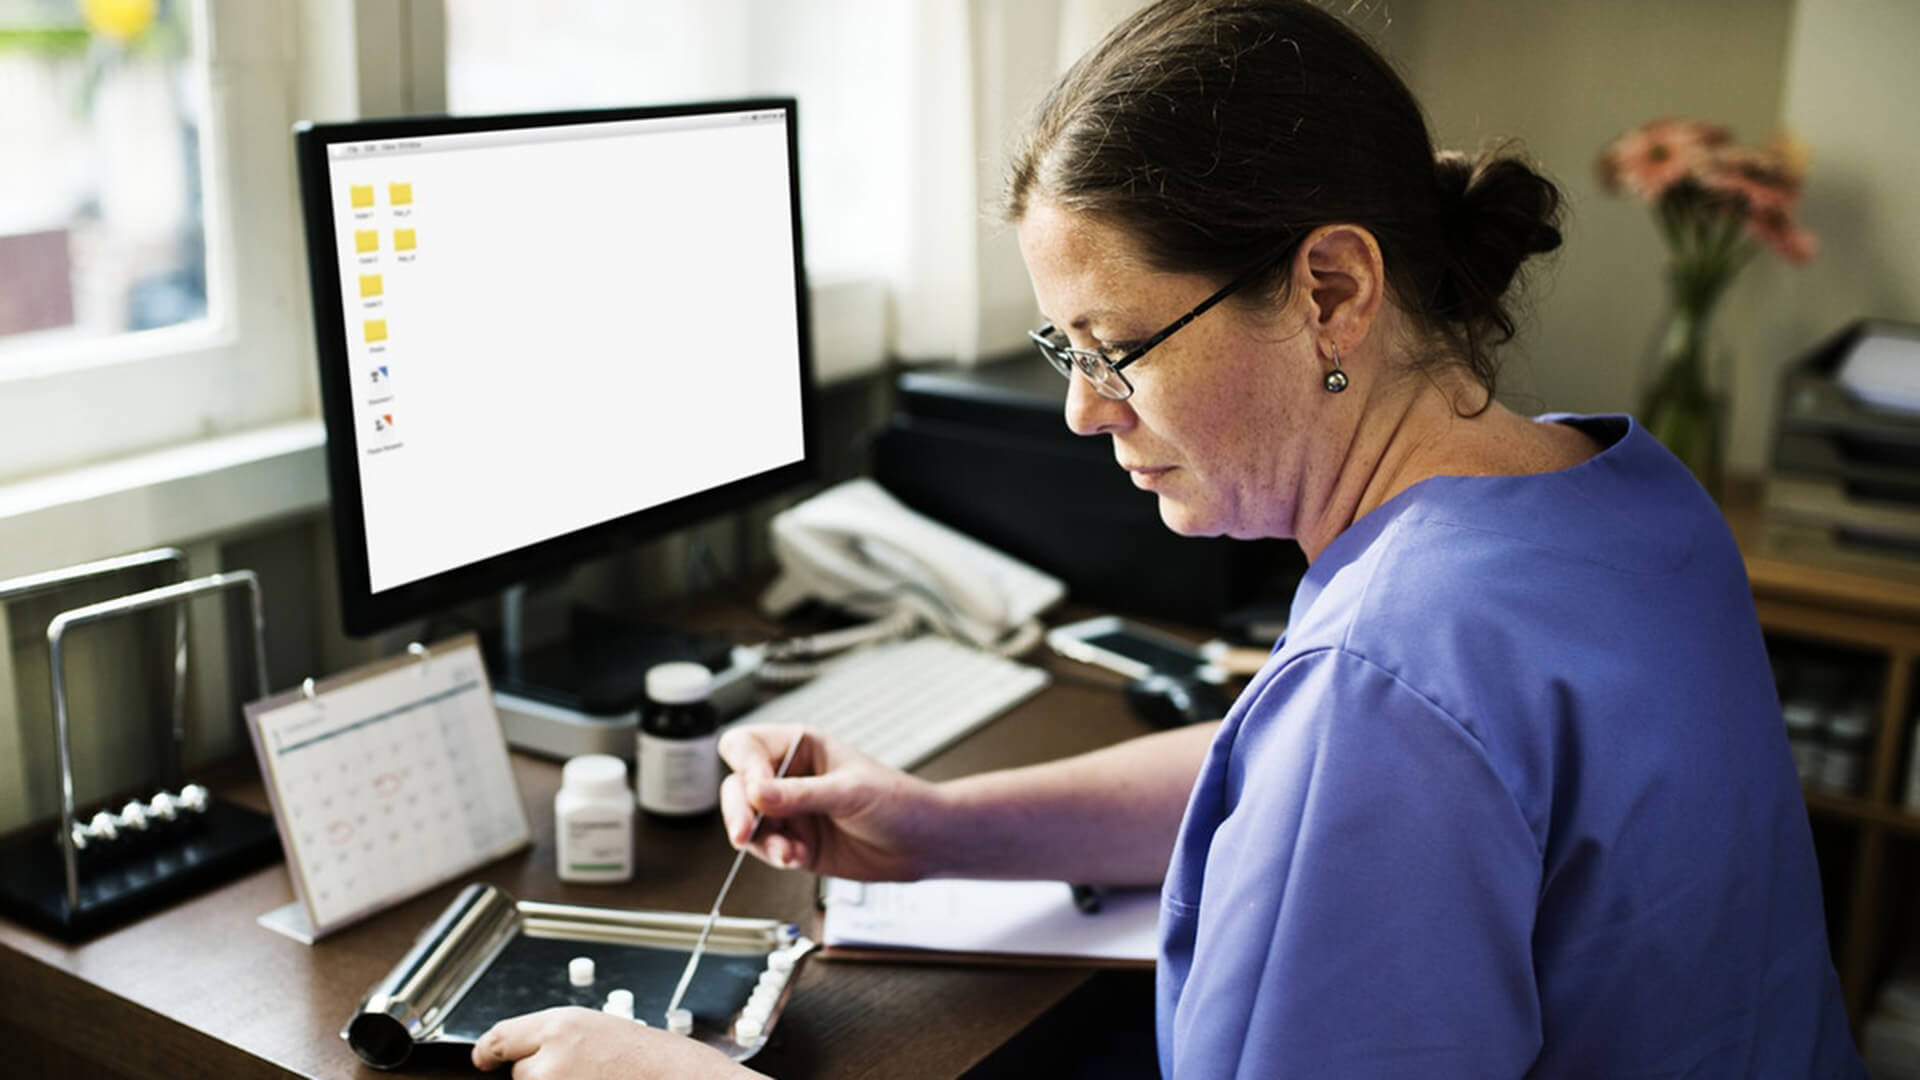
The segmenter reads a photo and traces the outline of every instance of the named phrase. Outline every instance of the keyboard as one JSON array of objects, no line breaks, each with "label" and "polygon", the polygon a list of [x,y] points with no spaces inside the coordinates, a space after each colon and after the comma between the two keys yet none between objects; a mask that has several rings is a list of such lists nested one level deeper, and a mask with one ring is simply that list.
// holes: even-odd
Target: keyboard
[{"label": "keyboard", "polygon": [[1046,671],[935,635],[868,647],[835,662],[809,682],[739,717],[736,724],[801,724],[813,728],[888,765],[909,770],[1044,688],[1052,679]]}]

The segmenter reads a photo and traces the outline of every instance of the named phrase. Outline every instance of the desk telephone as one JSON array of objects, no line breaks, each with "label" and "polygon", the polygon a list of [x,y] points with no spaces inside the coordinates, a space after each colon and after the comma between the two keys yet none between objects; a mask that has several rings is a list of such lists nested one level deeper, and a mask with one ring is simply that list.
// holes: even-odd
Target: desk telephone
[{"label": "desk telephone", "polygon": [[772,549],[782,573],[760,598],[763,609],[778,618],[809,598],[876,621],[867,635],[836,643],[841,647],[867,638],[901,634],[920,624],[974,646],[1008,655],[1022,653],[1037,641],[1042,630],[1036,616],[1065,596],[1065,583],[909,509],[871,480],[857,479],[836,486],[775,516],[771,526]]}]

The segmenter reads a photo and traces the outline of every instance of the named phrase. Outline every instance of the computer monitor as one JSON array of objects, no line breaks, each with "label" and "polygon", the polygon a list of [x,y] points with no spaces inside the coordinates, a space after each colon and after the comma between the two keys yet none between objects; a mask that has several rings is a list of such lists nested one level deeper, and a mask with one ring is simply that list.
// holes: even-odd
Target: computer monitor
[{"label": "computer monitor", "polygon": [[612,547],[744,506],[813,476],[815,461],[806,290],[801,241],[794,101],[768,98],[694,105],[503,116],[398,119],[296,128],[344,626],[360,635],[558,572]]}]

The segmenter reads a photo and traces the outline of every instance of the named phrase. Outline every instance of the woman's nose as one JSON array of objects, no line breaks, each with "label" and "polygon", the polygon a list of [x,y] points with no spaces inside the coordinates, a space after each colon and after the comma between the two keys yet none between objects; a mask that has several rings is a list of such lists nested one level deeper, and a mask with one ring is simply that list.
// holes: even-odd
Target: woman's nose
[{"label": "woman's nose", "polygon": [[1131,426],[1133,415],[1131,407],[1125,402],[1102,396],[1085,376],[1076,373],[1069,380],[1069,391],[1065,407],[1065,419],[1068,427],[1078,435],[1087,436],[1110,434],[1125,430]]}]

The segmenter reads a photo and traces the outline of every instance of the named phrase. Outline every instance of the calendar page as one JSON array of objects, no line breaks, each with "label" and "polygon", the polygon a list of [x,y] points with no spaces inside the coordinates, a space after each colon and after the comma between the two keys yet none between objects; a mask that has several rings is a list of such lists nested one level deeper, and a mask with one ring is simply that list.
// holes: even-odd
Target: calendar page
[{"label": "calendar page", "polygon": [[417,654],[378,664],[248,706],[247,717],[295,887],[316,937],[438,885],[527,844],[531,838],[476,639],[467,635]]}]

